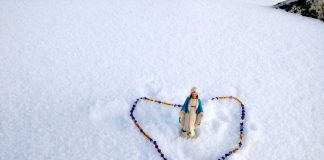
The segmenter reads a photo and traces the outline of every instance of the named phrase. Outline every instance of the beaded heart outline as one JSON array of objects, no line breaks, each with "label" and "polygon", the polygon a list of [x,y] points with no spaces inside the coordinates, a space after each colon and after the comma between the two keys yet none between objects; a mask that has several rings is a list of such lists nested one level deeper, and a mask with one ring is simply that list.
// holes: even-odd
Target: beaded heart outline
[{"label": "beaded heart outline", "polygon": [[[130,116],[135,125],[146,139],[153,144],[156,150],[160,155],[163,160],[167,160],[166,156],[165,155],[159,147],[157,141],[153,139],[150,135],[146,133],[136,119],[133,113],[136,108],[137,105],[140,100],[149,101],[168,106],[172,106],[175,108],[179,107],[178,108],[182,107],[182,105],[165,102],[158,100],[157,100],[150,98],[145,97],[141,97],[137,99],[136,99],[131,108],[130,112]],[[215,97],[210,99],[213,100],[219,100],[230,99],[236,102],[240,105],[241,109],[241,118],[239,123],[240,127],[239,137],[239,141],[235,147],[234,147],[229,151],[223,154],[222,155],[218,160],[224,160],[228,158],[233,154],[237,152],[241,148],[243,144],[244,130],[245,108],[245,107],[241,100],[238,98],[234,96],[221,96],[219,97]]]}]

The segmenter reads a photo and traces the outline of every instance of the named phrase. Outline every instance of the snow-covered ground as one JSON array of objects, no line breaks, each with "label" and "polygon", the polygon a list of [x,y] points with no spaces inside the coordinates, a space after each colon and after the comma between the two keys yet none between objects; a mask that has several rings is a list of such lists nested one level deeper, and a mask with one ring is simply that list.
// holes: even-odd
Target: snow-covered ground
[{"label": "snow-covered ground", "polygon": [[134,113],[145,130],[156,139],[169,159],[216,159],[236,143],[239,116],[239,107],[230,101],[214,102],[207,101],[212,97],[226,95],[238,96],[246,106],[246,130],[243,148],[230,158],[234,160],[255,160],[300,159],[322,160],[324,151],[324,22],[268,7],[280,1],[276,0],[199,0],[78,0],[28,0],[0,0],[0,160],[72,160],[143,159],[160,159],[152,145],[144,139],[129,117],[129,111],[135,98],[145,96],[182,105],[192,85],[201,89],[201,98],[204,103],[205,118],[199,130],[201,135],[195,140],[188,141],[178,137],[178,115],[179,109],[171,108],[151,103],[140,103]]}]

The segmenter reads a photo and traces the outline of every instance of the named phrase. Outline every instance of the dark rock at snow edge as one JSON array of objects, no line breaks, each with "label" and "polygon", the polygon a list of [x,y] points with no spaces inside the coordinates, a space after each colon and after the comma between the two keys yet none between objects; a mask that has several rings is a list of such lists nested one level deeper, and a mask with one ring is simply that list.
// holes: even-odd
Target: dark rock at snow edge
[{"label": "dark rock at snow edge", "polygon": [[315,18],[320,20],[324,22],[324,0],[287,0],[274,5],[273,7],[277,9],[283,9],[289,12],[294,13],[300,14],[304,16]]}]

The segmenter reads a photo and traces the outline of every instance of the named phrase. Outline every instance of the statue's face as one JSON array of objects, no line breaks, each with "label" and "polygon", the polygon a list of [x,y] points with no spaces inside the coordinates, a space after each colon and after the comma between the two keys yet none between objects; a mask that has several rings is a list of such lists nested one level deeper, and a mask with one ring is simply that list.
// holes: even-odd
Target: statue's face
[{"label": "statue's face", "polygon": [[194,90],[191,94],[193,98],[196,98],[198,95]]}]

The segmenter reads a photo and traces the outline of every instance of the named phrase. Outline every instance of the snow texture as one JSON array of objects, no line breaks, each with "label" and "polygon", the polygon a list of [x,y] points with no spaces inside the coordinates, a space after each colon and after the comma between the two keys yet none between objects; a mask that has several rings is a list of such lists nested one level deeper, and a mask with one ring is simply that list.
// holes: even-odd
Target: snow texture
[{"label": "snow texture", "polygon": [[242,150],[232,156],[231,160],[245,160],[304,159],[319,160],[324,159],[324,101],[324,24],[320,21],[274,9],[270,6],[280,1],[206,0],[121,0],[117,1],[109,0],[55,0],[0,0],[0,160],[64,160],[151,159],[156,160],[161,159],[150,143],[144,139],[129,117],[129,111],[136,98],[145,96],[182,105],[192,86],[197,86],[201,92],[201,98],[204,104],[205,118],[199,129],[200,136],[194,140],[188,141],[178,137],[178,109],[170,108],[155,104],[145,103],[139,104],[135,113],[139,121],[147,132],[157,140],[169,159],[216,159],[237,142],[239,105],[227,101],[208,101],[211,97],[227,95],[238,96],[246,106],[246,116],[245,137]]}]

